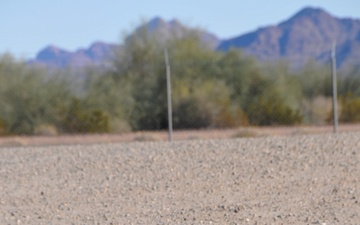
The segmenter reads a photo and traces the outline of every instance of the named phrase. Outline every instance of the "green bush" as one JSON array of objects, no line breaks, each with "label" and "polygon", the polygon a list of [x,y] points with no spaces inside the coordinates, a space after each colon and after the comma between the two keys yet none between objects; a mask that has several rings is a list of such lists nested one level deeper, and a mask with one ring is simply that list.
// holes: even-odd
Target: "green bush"
[{"label": "green bush", "polygon": [[88,117],[87,132],[92,133],[108,133],[110,130],[109,122],[109,118],[107,114],[106,113],[102,111],[97,109],[98,110],[93,110],[89,115]]},{"label": "green bush", "polygon": [[227,128],[234,127],[245,126],[249,125],[249,123],[247,115],[239,108],[234,108],[234,109],[229,106],[228,107],[224,107],[214,119],[215,125],[215,127],[220,128]]},{"label": "green bush", "polygon": [[206,103],[194,97],[190,97],[181,100],[174,110],[173,117],[173,125],[175,129],[197,129],[209,127],[212,123],[212,117],[209,109],[207,108]]},{"label": "green bush", "polygon": [[276,96],[270,96],[262,96],[253,101],[249,106],[247,110],[247,114],[250,122],[250,124],[262,126],[273,125],[291,125],[301,123],[302,117],[298,111],[294,111]]},{"label": "green bush", "polygon": [[[0,56],[0,135],[17,134],[54,134],[58,131],[68,133],[83,133],[126,132],[132,130],[157,130],[166,129],[168,125],[166,81],[163,49],[168,48],[171,68],[171,75],[174,129],[224,128],[251,125],[290,125],[304,122],[312,124],[324,124],[331,102],[326,96],[331,96],[331,78],[329,69],[310,62],[303,69],[292,71],[286,63],[259,66],[256,61],[237,50],[231,50],[225,53],[216,51],[203,45],[200,34],[184,30],[182,34],[176,32],[165,39],[161,33],[148,32],[146,28],[126,37],[122,50],[115,53],[111,69],[92,69],[81,71],[51,71],[30,67],[8,55]],[[360,101],[358,96],[347,96],[341,99],[341,109],[340,120],[344,122],[359,122]],[[355,69],[346,76],[339,76],[339,94],[343,95],[349,91],[360,96],[360,88],[359,69]]]},{"label": "green bush", "polygon": [[14,60],[10,55],[0,56],[0,116],[6,125],[1,128],[3,132],[10,135],[15,134],[21,135],[23,134],[30,135],[34,134],[36,128],[42,124],[57,124],[59,116],[59,110],[61,105],[65,104],[70,95],[69,86],[67,82],[59,77],[55,72],[51,73],[43,69],[28,66],[22,62]]},{"label": "green bush", "polygon": [[5,119],[4,121],[1,117],[0,119],[0,135],[5,135],[6,133],[6,124]]},{"label": "green bush", "polygon": [[339,120],[342,122],[350,123],[353,122],[360,122],[360,97],[350,94],[348,94],[340,98],[341,106],[341,111]]},{"label": "green bush", "polygon": [[66,113],[62,122],[62,127],[64,132],[69,133],[105,133],[110,131],[110,126],[109,119],[108,115],[104,112],[100,110],[86,110],[81,104],[80,99],[73,98],[71,103]]}]

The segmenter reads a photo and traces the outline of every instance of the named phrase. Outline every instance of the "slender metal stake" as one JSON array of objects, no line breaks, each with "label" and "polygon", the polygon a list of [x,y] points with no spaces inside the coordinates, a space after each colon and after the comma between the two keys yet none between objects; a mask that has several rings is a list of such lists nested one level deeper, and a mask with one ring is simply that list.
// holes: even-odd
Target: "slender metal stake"
[{"label": "slender metal stake", "polygon": [[172,115],[172,109],[171,92],[171,88],[170,71],[170,67],[168,53],[166,48],[164,51],[166,70],[167,88],[167,96],[168,114],[168,127],[169,133],[168,138],[171,143],[173,139],[173,134]]},{"label": "slender metal stake", "polygon": [[333,95],[333,119],[334,129],[334,133],[337,133],[338,131],[338,121],[337,102],[337,84],[336,65],[336,42],[334,42],[332,48],[331,54],[332,70],[332,77]]}]

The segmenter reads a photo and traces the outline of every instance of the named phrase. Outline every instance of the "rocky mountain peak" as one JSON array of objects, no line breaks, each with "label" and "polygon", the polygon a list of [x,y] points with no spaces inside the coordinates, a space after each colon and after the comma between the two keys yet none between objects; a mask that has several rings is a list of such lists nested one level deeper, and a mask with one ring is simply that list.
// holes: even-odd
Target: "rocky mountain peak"
[{"label": "rocky mountain peak", "polygon": [[[348,65],[360,65],[360,20],[347,18],[337,18],[320,8],[306,7],[287,20],[275,25],[264,27],[242,35],[229,39],[221,40],[215,35],[209,32],[197,29],[187,27],[175,19],[167,21],[160,17],[156,17],[136,29],[128,38],[139,32],[145,28],[149,32],[156,32],[159,38],[165,40],[175,35],[180,37],[187,31],[195,31],[206,46],[219,51],[227,51],[232,48],[240,49],[246,53],[255,57],[260,61],[268,61],[285,60],[295,67],[303,66],[310,58],[321,63],[328,63],[329,59],[329,51],[334,41],[337,43],[338,57],[338,66],[341,67]],[[116,49],[121,49],[121,46],[102,42],[96,42],[86,49],[80,49],[74,52],[63,50],[54,45],[50,45],[40,51],[35,60],[30,61],[30,63],[38,63],[48,65],[59,68],[70,67],[80,67],[90,65],[101,65],[110,58]]]},{"label": "rocky mountain peak", "polygon": [[[332,45],[336,40],[338,50],[342,53],[338,62],[339,67],[352,64],[360,64],[360,61],[354,61],[354,56],[360,53],[356,53],[357,45],[360,45],[359,41],[356,40],[356,36],[360,30],[360,22],[355,20],[341,19],[334,17],[322,9],[318,8],[313,8],[307,7],[297,13],[289,19],[277,25],[273,26],[265,27],[256,31],[227,40],[224,40],[217,49],[225,51],[231,48],[241,48],[248,54],[254,56],[261,61],[287,60],[293,67],[301,67],[310,59],[326,64],[329,60],[329,52]],[[352,45],[352,49],[346,46]],[[348,51],[342,51],[345,47]]]}]

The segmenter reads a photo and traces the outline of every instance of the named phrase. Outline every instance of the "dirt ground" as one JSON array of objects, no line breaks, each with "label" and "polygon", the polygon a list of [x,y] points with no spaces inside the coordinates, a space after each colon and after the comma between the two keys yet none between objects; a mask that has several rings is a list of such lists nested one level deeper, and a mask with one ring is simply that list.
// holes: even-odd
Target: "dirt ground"
[{"label": "dirt ground", "polygon": [[[75,135],[40,136],[22,136],[0,137],[0,146],[31,146],[52,145],[75,144],[88,144],[111,143],[116,143],[140,141],[167,141],[169,136],[167,131],[146,131],[144,132],[135,132],[119,134],[97,134]],[[333,133],[333,126],[327,125],[329,126],[302,126],[280,127],[246,127],[242,128],[217,130],[213,129],[203,130],[193,130],[173,131],[173,140],[183,140],[206,139],[222,139],[248,137],[284,136],[289,136],[309,134],[328,133]],[[343,132],[356,131],[360,132],[360,124],[343,124],[339,126],[338,132]]]},{"label": "dirt ground", "polygon": [[[122,224],[318,224],[360,224],[360,132],[342,132],[338,134],[300,134],[296,135],[270,136],[251,138],[212,140],[198,140],[199,136],[186,136],[186,141],[164,142],[103,143],[114,140],[103,139],[101,144],[81,144],[71,145],[69,139],[66,145],[0,147],[0,224],[105,224],[109,225]],[[145,140],[147,133],[140,136],[139,140]],[[26,145],[34,145],[39,143],[29,141]],[[241,132],[240,136],[250,135]],[[41,144],[54,144],[54,141]],[[134,136],[127,140],[133,140]]]}]

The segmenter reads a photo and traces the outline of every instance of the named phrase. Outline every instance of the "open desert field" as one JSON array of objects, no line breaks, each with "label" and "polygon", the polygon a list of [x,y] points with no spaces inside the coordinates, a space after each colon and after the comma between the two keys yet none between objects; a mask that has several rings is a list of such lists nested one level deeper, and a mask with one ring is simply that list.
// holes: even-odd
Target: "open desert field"
[{"label": "open desert field", "polygon": [[[45,146],[77,144],[93,144],[134,142],[145,141],[168,141],[169,136],[167,131],[145,131],[141,132],[133,132],[117,134],[91,134],[67,135],[27,136],[10,136],[0,137],[0,147],[23,146]],[[323,125],[321,126],[311,126],[269,127],[246,127],[230,129],[215,129],[193,130],[175,130],[173,133],[173,140],[177,141],[182,140],[198,140],[223,139],[257,137],[291,136],[310,134],[328,134],[333,133],[333,125]],[[360,132],[360,124],[341,124],[339,127],[339,132]]]},{"label": "open desert field", "polygon": [[190,140],[169,142],[143,142],[71,145],[0,147],[0,224],[168,224],[360,224],[360,132],[344,132],[336,135],[325,134],[209,140]]}]

